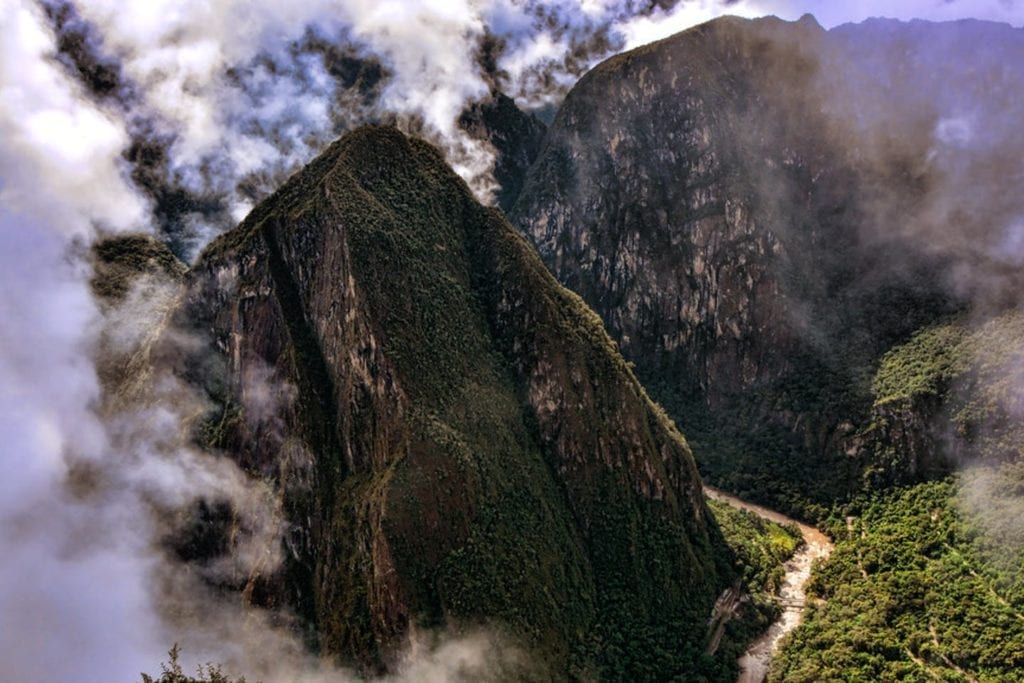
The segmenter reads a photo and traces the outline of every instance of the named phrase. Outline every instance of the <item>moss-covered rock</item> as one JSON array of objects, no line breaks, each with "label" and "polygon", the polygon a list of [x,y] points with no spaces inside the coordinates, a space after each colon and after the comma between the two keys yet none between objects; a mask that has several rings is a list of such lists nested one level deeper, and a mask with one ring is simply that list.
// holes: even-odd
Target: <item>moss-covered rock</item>
[{"label": "moss-covered rock", "polygon": [[539,657],[553,677],[597,675],[635,679],[729,678],[735,663],[702,655],[708,620],[716,595],[734,579],[725,546],[705,506],[691,451],[670,420],[651,402],[591,309],[552,278],[528,243],[495,210],[480,206],[434,148],[387,127],[369,127],[348,134],[254,210],[240,226],[211,244],[191,271],[174,327],[203,342],[175,360],[177,373],[204,391],[217,407],[199,439],[228,453],[248,470],[277,482],[284,495],[289,564],[280,585],[286,599],[308,622],[321,650],[381,671],[413,628],[494,626]]}]

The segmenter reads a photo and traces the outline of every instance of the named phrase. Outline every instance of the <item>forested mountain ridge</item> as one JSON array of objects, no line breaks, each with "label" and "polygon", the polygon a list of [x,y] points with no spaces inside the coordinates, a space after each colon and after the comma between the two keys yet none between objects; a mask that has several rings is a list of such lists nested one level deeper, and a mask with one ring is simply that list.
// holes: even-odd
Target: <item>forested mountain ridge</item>
[{"label": "forested mountain ridge", "polygon": [[[386,127],[370,127],[348,134],[252,212],[238,228],[213,242],[183,277],[181,301],[148,357],[200,392],[211,407],[193,428],[196,443],[232,458],[247,472],[272,484],[282,495],[286,557],[280,571],[241,577],[237,589],[256,605],[292,608],[311,629],[314,647],[371,671],[384,671],[413,628],[497,625],[533,652],[542,666],[528,674],[657,678],[689,672],[717,678],[735,669],[733,660],[704,656],[707,620],[716,596],[735,580],[732,555],[706,508],[689,446],[661,410],[651,402],[595,316],[577,296],[560,287],[499,212],[479,206],[434,148]],[[185,548],[205,561],[231,548],[216,539],[221,518],[205,507],[194,512],[206,546],[184,537]]]}]

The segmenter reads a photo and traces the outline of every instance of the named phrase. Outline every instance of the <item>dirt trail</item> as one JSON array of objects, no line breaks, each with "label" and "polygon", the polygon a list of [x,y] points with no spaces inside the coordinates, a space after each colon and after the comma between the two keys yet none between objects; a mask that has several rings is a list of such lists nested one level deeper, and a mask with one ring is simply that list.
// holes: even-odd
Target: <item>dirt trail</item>
[{"label": "dirt trail", "polygon": [[781,524],[794,524],[800,531],[805,542],[785,564],[785,574],[777,596],[783,611],[779,619],[771,625],[765,633],[752,643],[739,661],[740,669],[738,683],[760,683],[765,679],[772,656],[777,652],[779,641],[799,624],[805,607],[805,585],[810,576],[812,563],[815,559],[827,557],[834,547],[830,539],[818,530],[773,510],[748,502],[709,486],[704,485],[704,492],[707,497],[753,513],[767,520]]}]

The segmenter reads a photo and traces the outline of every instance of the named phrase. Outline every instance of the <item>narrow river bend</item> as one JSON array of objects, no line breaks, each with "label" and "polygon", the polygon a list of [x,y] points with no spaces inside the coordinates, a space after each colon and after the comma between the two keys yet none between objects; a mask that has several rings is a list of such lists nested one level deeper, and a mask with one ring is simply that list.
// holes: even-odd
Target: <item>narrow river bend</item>
[{"label": "narrow river bend", "polygon": [[800,529],[804,543],[784,565],[785,574],[777,595],[783,611],[779,619],[770,626],[768,630],[751,644],[739,661],[740,669],[738,683],[761,683],[766,677],[771,659],[777,651],[780,640],[799,624],[805,607],[805,585],[810,576],[812,563],[815,559],[827,557],[834,547],[830,539],[818,530],[773,510],[748,502],[709,486],[705,485],[704,492],[707,497],[753,513],[767,520],[781,524],[793,524]]}]

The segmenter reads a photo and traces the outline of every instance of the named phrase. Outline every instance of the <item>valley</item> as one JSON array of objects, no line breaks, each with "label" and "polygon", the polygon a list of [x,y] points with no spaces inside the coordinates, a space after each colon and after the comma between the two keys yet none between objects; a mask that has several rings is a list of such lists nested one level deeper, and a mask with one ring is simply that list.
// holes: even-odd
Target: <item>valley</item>
[{"label": "valley", "polygon": [[[857,507],[845,518],[832,518],[827,526],[836,539],[835,551],[807,585],[811,601],[802,625],[789,636],[772,666],[768,681],[810,683],[826,679],[982,682],[1022,681],[1024,623],[1021,619],[1021,547],[1013,537],[993,538],[986,519],[992,512],[976,507],[980,501],[971,500],[978,476],[990,483],[993,473],[972,472],[954,480],[921,484],[879,495]],[[1020,477],[1003,472],[1000,485],[991,487],[991,507],[1004,507],[1017,497],[1005,488]]]},{"label": "valley", "polygon": [[[272,480],[282,496],[291,553],[275,573],[253,570],[245,581],[258,606],[285,605],[314,629],[313,647],[373,675],[389,672],[414,632],[498,622],[540,663],[538,670],[504,669],[501,677],[619,680],[793,681],[914,679],[1011,680],[1018,660],[997,638],[1017,642],[1020,608],[1017,527],[960,504],[965,471],[1014,500],[1014,469],[1021,456],[1021,323],[1013,298],[1019,275],[991,249],[967,258],[952,244],[933,249],[939,225],[928,206],[956,192],[932,140],[912,137],[913,119],[878,130],[849,119],[831,71],[862,56],[853,42],[814,23],[724,18],[605,61],[574,85],[548,128],[500,98],[464,121],[511,155],[499,208],[480,205],[434,147],[385,125],[360,128],[340,139],[256,207],[239,226],[215,239],[179,279],[183,294],[171,326],[197,341],[179,350],[170,336],[152,357],[209,403],[195,443],[229,456],[253,475]],[[929,57],[945,27],[862,26],[862,38]],[[291,388],[261,412],[252,409],[253,380]],[[931,103],[936,81],[894,72],[901,86]],[[945,88],[970,88],[969,76],[949,60],[928,64],[948,76]],[[1009,527],[1015,542],[994,545],[992,531]],[[970,643],[961,623],[992,641]],[[869,159],[853,141],[879,143]]]},{"label": "valley", "polygon": [[827,559],[834,548],[832,541],[818,529],[797,521],[778,512],[743,500],[705,484],[704,492],[709,499],[726,504],[737,509],[751,512],[759,517],[780,525],[797,527],[803,541],[783,564],[785,572],[774,598],[781,608],[781,614],[766,631],[750,644],[739,661],[739,674],[738,683],[762,683],[767,676],[772,658],[777,654],[781,639],[798,626],[805,610],[807,597],[805,588],[816,561]]}]

